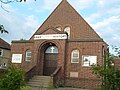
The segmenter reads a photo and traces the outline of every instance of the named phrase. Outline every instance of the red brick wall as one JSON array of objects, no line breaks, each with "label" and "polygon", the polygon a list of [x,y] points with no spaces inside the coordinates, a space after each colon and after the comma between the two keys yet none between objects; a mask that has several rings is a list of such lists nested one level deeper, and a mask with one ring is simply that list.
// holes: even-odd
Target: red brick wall
[{"label": "red brick wall", "polygon": [[120,58],[114,58],[113,60],[115,67],[119,69],[120,71]]},{"label": "red brick wall", "polygon": [[[61,77],[65,77],[65,85],[68,86],[76,87],[89,88],[93,88],[98,87],[96,86],[100,84],[100,80],[97,79],[95,75],[92,74],[92,72],[91,67],[88,67],[82,66],[82,55],[88,55],[97,56],[97,62],[98,64],[102,64],[102,54],[103,50],[102,48],[104,43],[102,42],[83,42],[60,40],[37,40],[33,41],[30,41],[33,43],[25,42],[22,43],[18,42],[12,43],[11,48],[11,54],[18,54],[22,53],[23,55],[22,63],[21,66],[26,70],[24,71],[29,71],[32,67],[36,65],[37,66],[36,71],[37,74],[42,75],[43,75],[43,71],[44,57],[44,51],[46,48],[45,44],[52,42],[50,43],[54,43],[57,46],[59,51],[58,56],[58,66],[62,66],[61,73]],[[79,61],[80,62],[75,64],[71,63],[71,51],[75,49],[79,50],[80,54]],[[25,61],[25,53],[28,49],[32,51],[32,60],[29,62]],[[71,78],[70,76],[70,72],[78,72],[78,78]],[[45,34],[54,33],[56,33],[52,30],[49,30],[45,32]],[[16,64],[19,65],[21,64]]]},{"label": "red brick wall", "polygon": [[[94,31],[89,25],[80,15],[68,2],[64,1],[53,11],[53,12],[45,21],[38,29],[35,33],[36,34],[40,34],[42,30],[46,30],[49,27],[55,27],[55,28],[59,26],[62,28],[62,32],[66,26],[70,26],[71,30],[71,37],[72,39],[87,38],[100,38],[96,32],[94,32]],[[34,38],[34,34],[31,39],[33,40]]]},{"label": "red brick wall", "polygon": [[[22,63],[20,64],[14,64],[17,66],[22,66],[23,67],[25,71],[28,71],[35,65],[36,61],[34,59],[34,43],[29,43],[25,42],[27,43],[12,43],[11,48],[11,61],[12,59],[12,54],[22,54]],[[31,51],[33,55],[32,54],[32,59],[29,63],[29,61],[25,61],[26,57],[26,50],[29,50],[27,49],[31,50]]]},{"label": "red brick wall", "polygon": [[[88,67],[82,66],[82,55],[88,55],[97,56],[97,62],[98,64],[102,64],[102,44],[104,43],[100,42],[76,42],[78,43],[74,42],[70,42],[69,41],[68,45],[67,49],[68,47],[67,56],[67,61],[66,59],[67,63],[66,67],[67,69],[67,74],[66,72],[68,78],[69,76],[69,72],[71,71],[72,72],[76,72],[76,71],[80,73],[79,76],[80,77],[82,78],[82,74],[86,73],[86,72],[89,74],[84,75],[86,79],[88,75],[88,77],[93,77],[93,75],[91,73],[90,67]],[[73,49],[78,49],[80,53],[79,63],[76,64],[72,63],[71,62],[71,54],[72,50],[75,50]]]},{"label": "red brick wall", "polygon": [[[44,54],[44,53],[47,43],[53,43],[57,46],[59,51],[58,56],[58,66],[62,66],[61,72],[62,74],[60,75],[66,78],[65,83],[68,86],[88,88],[96,87],[99,83],[99,80],[97,80],[96,76],[92,74],[92,71],[90,67],[83,67],[82,64],[82,55],[90,55],[97,56],[97,62],[98,64],[102,64],[103,63],[102,60],[103,44],[106,48],[107,46],[98,35],[89,25],[65,0],[63,0],[63,1],[54,11],[48,18],[33,35],[29,41],[21,43],[19,42],[13,42],[11,48],[11,54],[17,53],[21,53],[23,54],[23,58],[21,66],[24,67],[25,70],[28,71],[35,65],[37,66],[36,71],[37,69],[37,74],[43,75]],[[62,33],[63,33],[65,27],[68,26],[71,28],[70,35],[70,40],[38,40],[34,40],[34,35],[45,34],[60,34],[52,29],[47,29],[52,27],[56,28],[56,27],[60,26],[62,30],[61,34]],[[72,64],[71,61],[71,53],[73,49],[78,49],[80,53],[79,63],[75,64]],[[31,62],[26,62],[25,59],[25,51],[29,48],[32,52],[33,53]],[[78,78],[72,79],[74,78],[70,78],[70,72],[78,72]],[[79,41],[79,39],[83,40],[84,39],[100,39],[97,41]],[[73,41],[69,41],[71,40],[75,40]]]},{"label": "red brick wall", "polygon": [[85,89],[83,88],[87,89],[91,89],[98,88],[101,84],[101,80],[100,79],[90,78],[66,78],[66,82],[65,85],[71,87],[75,87],[82,88]]},{"label": "red brick wall", "polygon": [[[102,51],[103,53],[102,48],[103,42],[69,42],[67,48],[67,57],[66,62],[67,60],[66,67],[66,76],[64,76],[68,79],[65,80],[66,85],[69,86],[75,87],[90,88],[94,88],[99,86],[100,84],[100,79],[99,81],[97,77],[95,76],[97,75],[92,74],[92,72],[91,67],[82,66],[82,55],[88,55],[97,56],[97,62],[98,64],[102,64],[103,63],[102,60]],[[78,49],[80,52],[80,56],[79,63],[71,63],[71,54],[72,50],[75,50],[73,49]],[[71,78],[70,76],[70,72],[78,72],[78,78]]]},{"label": "red brick wall", "polygon": [[[45,44],[46,45],[48,43],[53,43],[57,46],[59,51],[58,56],[58,66],[62,66],[61,73],[62,73],[61,76],[62,77],[68,78],[65,80],[65,84],[68,86],[78,87],[87,88],[93,88],[97,86],[95,85],[99,85],[99,80],[96,81],[96,76],[92,74],[92,72],[91,67],[88,67],[82,66],[82,55],[88,55],[97,56],[97,62],[98,64],[102,64],[102,53],[104,42],[99,42],[95,41],[91,42],[80,41],[58,40],[39,40],[31,41],[31,40],[26,42],[20,43],[19,41],[17,42],[13,42],[11,46],[11,54],[22,53],[23,55],[22,63],[21,66],[26,70],[24,71],[29,71],[32,67],[36,65],[37,66],[36,71],[37,74],[42,75],[43,75],[43,71],[44,57],[44,52],[46,48]],[[75,64],[71,63],[71,51],[75,49],[79,50],[80,53],[79,58],[79,63]],[[32,58],[31,62],[29,62],[25,61],[25,53],[27,49],[31,50],[32,52]],[[70,72],[78,72],[78,81],[77,78],[73,79],[70,78],[70,77]],[[53,30],[50,29],[43,33],[44,34],[54,34],[57,33]],[[83,83],[85,85],[82,87]],[[19,65],[21,64],[16,64]],[[74,34],[76,34],[75,32]],[[33,43],[30,43],[31,42]],[[76,83],[78,84],[75,84]]]}]

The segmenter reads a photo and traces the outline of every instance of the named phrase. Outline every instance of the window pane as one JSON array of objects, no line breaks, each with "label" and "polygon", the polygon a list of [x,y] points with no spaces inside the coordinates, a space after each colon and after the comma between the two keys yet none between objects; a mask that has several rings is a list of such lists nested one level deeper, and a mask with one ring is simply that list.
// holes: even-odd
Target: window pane
[{"label": "window pane", "polygon": [[79,59],[78,58],[74,58],[73,57],[72,62],[78,62]]},{"label": "window pane", "polygon": [[58,48],[55,46],[50,46],[46,49],[45,53],[58,53]]},{"label": "window pane", "polygon": [[26,57],[26,60],[31,60],[31,57]]},{"label": "window pane", "polygon": [[31,52],[27,52],[27,56],[30,56],[31,58]]},{"label": "window pane", "polygon": [[73,53],[73,57],[78,57],[78,53]]},{"label": "window pane", "polygon": [[32,52],[28,50],[27,52],[26,50],[26,61],[30,61],[32,56]]}]

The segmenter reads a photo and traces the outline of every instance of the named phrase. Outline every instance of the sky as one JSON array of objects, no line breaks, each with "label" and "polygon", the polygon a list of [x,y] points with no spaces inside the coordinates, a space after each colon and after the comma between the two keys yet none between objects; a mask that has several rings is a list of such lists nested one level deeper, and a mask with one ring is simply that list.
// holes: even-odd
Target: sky
[{"label": "sky", "polygon": [[[2,4],[5,10],[2,10],[4,9],[0,8],[0,24],[4,25],[5,29],[10,33],[8,34],[0,34],[0,37],[4,39],[6,41],[10,43],[11,43],[12,40],[17,40],[24,39],[28,40],[34,33],[39,27],[47,18],[59,4],[62,0],[35,0],[37,1],[31,0],[27,0],[27,2],[21,2],[23,3],[15,2],[7,4]],[[109,46],[110,48],[113,44],[113,46],[117,46],[120,47],[120,0],[67,0],[76,10],[88,23],[100,36],[100,37],[104,39],[104,40]],[[6,9],[8,12],[5,11]]]}]

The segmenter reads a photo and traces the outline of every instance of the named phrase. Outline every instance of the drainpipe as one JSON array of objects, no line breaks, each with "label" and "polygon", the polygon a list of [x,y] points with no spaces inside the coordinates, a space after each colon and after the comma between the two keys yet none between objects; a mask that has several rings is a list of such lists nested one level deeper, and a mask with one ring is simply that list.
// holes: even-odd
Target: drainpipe
[{"label": "drainpipe", "polygon": [[65,82],[66,72],[66,65],[67,63],[66,58],[67,48],[67,44],[66,44],[68,39],[68,35],[67,34],[67,39],[65,39],[65,44],[64,57],[64,84],[65,86]]}]

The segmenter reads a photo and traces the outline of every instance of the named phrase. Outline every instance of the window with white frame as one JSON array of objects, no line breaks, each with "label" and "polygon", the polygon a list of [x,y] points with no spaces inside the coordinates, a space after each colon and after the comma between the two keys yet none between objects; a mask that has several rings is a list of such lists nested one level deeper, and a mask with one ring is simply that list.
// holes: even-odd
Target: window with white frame
[{"label": "window with white frame", "polygon": [[0,49],[0,56],[3,56],[3,49]]},{"label": "window with white frame", "polygon": [[31,61],[32,53],[30,50],[27,50],[26,53],[26,61]]},{"label": "window with white frame", "polygon": [[71,63],[79,63],[79,50],[73,50],[71,54]]},{"label": "window with white frame", "polygon": [[70,27],[65,27],[64,30],[64,32],[66,32],[68,36],[68,40],[70,37]]},{"label": "window with white frame", "polygon": [[90,66],[98,64],[97,63],[97,56],[93,56],[83,55],[82,58],[82,66]]}]

